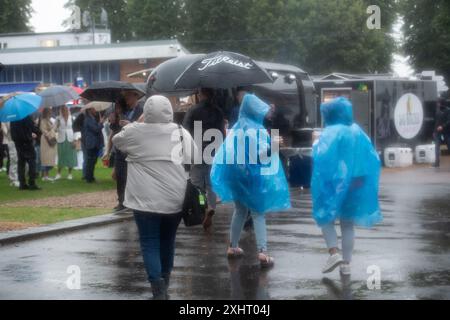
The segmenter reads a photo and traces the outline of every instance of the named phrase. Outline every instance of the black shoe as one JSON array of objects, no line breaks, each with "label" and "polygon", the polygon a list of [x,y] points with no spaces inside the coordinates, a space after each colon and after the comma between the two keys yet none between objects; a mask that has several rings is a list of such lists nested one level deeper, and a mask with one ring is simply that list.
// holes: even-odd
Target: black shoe
[{"label": "black shoe", "polygon": [[160,279],[162,280],[153,281],[152,280],[151,285],[153,296],[153,300],[167,300],[167,291],[166,284],[164,279]]},{"label": "black shoe", "polygon": [[29,190],[34,191],[42,190],[41,188],[36,185],[30,185],[29,188]]},{"label": "black shoe", "polygon": [[117,212],[115,213],[120,212],[126,210],[127,208],[121,204],[117,205],[114,209],[114,212]]},{"label": "black shoe", "polygon": [[30,190],[30,187],[27,185],[20,185],[19,188],[19,190]]},{"label": "black shoe", "polygon": [[165,288],[166,292],[166,300],[169,300],[170,298],[169,293],[168,295],[168,290],[170,283],[170,274],[164,274],[166,275],[162,275],[163,280],[164,279],[166,290]]}]

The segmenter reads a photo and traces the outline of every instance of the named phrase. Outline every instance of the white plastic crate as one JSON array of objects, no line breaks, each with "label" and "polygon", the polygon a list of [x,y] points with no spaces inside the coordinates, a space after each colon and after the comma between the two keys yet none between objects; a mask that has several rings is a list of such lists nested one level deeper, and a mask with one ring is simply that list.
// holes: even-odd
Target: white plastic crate
[{"label": "white plastic crate", "polygon": [[411,166],[413,165],[413,154],[412,149],[408,148],[387,148],[386,150],[385,148],[384,158],[385,166],[391,168],[401,168]]},{"label": "white plastic crate", "polygon": [[415,150],[415,158],[417,163],[424,164],[434,164],[436,159],[435,148],[435,144],[430,144],[432,145],[425,145],[417,146]]}]

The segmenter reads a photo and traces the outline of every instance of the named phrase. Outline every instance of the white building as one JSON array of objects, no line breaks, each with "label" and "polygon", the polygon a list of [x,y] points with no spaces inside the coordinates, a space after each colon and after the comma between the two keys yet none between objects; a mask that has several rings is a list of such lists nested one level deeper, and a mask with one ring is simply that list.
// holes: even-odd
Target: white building
[{"label": "white building", "polygon": [[11,90],[11,83],[16,84],[44,83],[61,84],[73,83],[76,78],[82,78],[85,84],[89,85],[94,82],[112,80],[132,81],[138,82],[143,80],[138,78],[129,78],[128,75],[144,69],[151,69],[169,59],[190,53],[176,40],[144,41],[132,42],[112,43],[109,31],[95,33],[95,46],[92,41],[92,34],[86,33],[73,33],[67,32],[59,33],[0,35],[0,43],[3,43],[0,52],[0,62],[6,67],[0,73],[0,85]]},{"label": "white building", "polygon": [[91,32],[82,32],[78,33],[70,32],[33,33],[20,33],[0,34],[0,50],[7,49],[39,48],[67,46],[98,45],[111,44],[111,34],[109,30],[97,30],[94,34]]}]

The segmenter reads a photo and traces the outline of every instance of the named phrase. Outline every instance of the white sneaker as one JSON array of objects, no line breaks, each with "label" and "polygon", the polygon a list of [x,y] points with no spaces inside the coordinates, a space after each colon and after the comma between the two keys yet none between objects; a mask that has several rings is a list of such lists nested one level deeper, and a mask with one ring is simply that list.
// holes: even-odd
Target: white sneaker
[{"label": "white sneaker", "polygon": [[60,180],[61,179],[61,175],[59,174],[57,174],[54,179],[56,182],[56,180]]},{"label": "white sneaker", "polygon": [[72,174],[69,174],[67,178],[69,180],[73,180],[73,178]]},{"label": "white sneaker", "polygon": [[347,276],[351,274],[351,269],[350,264],[344,263],[343,262],[340,266],[340,273],[345,276]]},{"label": "white sneaker", "polygon": [[322,273],[328,273],[332,272],[336,268],[343,263],[343,261],[342,256],[338,253],[335,254],[330,256],[327,261],[325,265],[322,270]]},{"label": "white sneaker", "polygon": [[14,182],[12,182],[11,181],[10,186],[18,188],[20,187],[20,183],[16,181]]}]

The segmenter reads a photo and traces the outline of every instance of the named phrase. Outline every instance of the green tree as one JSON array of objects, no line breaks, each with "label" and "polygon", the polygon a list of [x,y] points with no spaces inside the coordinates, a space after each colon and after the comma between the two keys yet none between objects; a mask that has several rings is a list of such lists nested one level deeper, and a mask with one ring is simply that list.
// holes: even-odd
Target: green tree
[{"label": "green tree", "polygon": [[182,31],[183,11],[183,1],[177,0],[173,0],[169,1],[165,0],[128,0],[128,10],[130,18],[129,27],[132,31],[133,35],[133,39],[142,40],[157,40],[174,38],[180,35]]},{"label": "green tree", "polygon": [[[129,26],[131,25],[128,16],[128,6],[126,0],[68,0],[65,6],[69,8],[74,5],[79,6],[82,12],[88,10],[94,18],[97,25],[100,24],[101,9],[104,8],[108,15],[108,26],[111,30],[111,36],[113,41],[120,41],[129,39],[131,34]],[[86,31],[88,29],[84,27],[82,29]]]},{"label": "green tree", "polygon": [[412,63],[417,70],[432,69],[445,76],[448,83],[450,80],[450,2],[447,0],[437,0],[433,1],[419,0],[401,0],[401,13],[405,22],[404,26],[405,42],[403,48],[405,52],[409,55]]},{"label": "green tree", "polygon": [[369,30],[366,23],[369,16],[367,13],[368,1],[360,0],[342,0],[338,1],[316,0],[304,0],[300,1],[288,0],[285,19],[290,24],[285,29],[292,44],[291,47],[298,48],[290,51],[290,60],[298,63],[313,73],[326,73],[334,71],[361,73],[386,72],[390,70],[392,54],[394,50],[394,43],[389,33],[392,28],[392,20],[383,24],[381,30]]},{"label": "green tree", "polygon": [[31,31],[32,28],[29,25],[29,20],[32,13],[31,0],[0,0],[0,33],[24,32]]},{"label": "green tree", "polygon": [[[333,1],[325,0],[240,0],[230,1],[208,0],[186,0],[186,28],[182,39],[187,47],[195,51],[211,51],[221,49],[240,51],[258,59],[271,60],[296,64],[313,73],[325,73],[333,71],[352,72],[385,72],[390,70],[392,52],[395,48],[390,33],[395,16],[395,7],[388,1],[348,0]],[[382,11],[382,30],[368,30],[366,23],[368,18],[367,7],[371,4],[379,4]]]},{"label": "green tree", "polygon": [[248,45],[250,36],[247,29],[247,21],[252,0],[185,0],[183,5],[185,21],[181,39],[186,46],[192,50],[198,52],[204,52],[220,50],[226,50],[243,51]]}]

